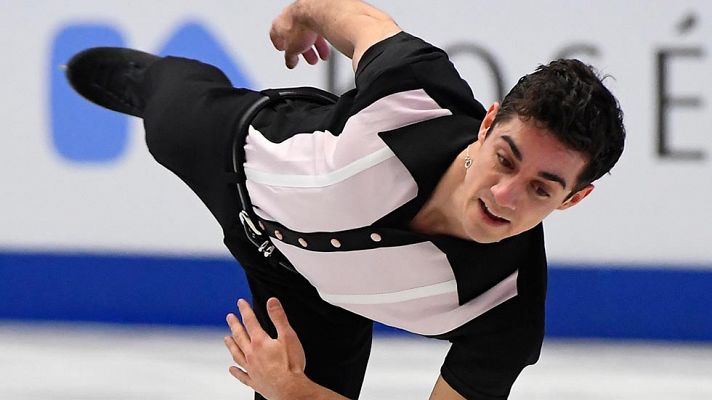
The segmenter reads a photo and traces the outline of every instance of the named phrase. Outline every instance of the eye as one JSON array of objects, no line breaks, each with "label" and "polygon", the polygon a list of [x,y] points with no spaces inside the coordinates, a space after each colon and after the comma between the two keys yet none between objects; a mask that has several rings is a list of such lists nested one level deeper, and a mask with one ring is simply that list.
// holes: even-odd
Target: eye
[{"label": "eye", "polygon": [[550,197],[550,195],[546,189],[542,186],[541,185],[537,185],[536,187],[535,185],[535,192],[539,197],[546,198]]},{"label": "eye", "polygon": [[511,169],[513,166],[511,162],[504,156],[499,153],[497,153],[496,156],[498,161],[500,165],[508,169]]}]

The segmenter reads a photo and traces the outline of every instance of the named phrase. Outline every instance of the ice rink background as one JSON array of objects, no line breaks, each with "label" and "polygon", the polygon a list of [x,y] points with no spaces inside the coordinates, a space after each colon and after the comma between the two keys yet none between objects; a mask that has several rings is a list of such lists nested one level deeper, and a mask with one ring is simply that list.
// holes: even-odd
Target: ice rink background
[{"label": "ice rink background", "polygon": [[[0,324],[0,398],[18,400],[83,400],[88,399],[125,400],[186,400],[190,399],[233,400],[251,400],[253,394],[227,373],[231,361],[221,345],[225,331],[214,329],[164,328],[30,324]],[[712,345],[700,345],[639,342],[550,340],[544,346],[541,360],[535,366],[526,368],[514,386],[510,400],[707,400],[712,398]],[[361,398],[365,400],[410,400],[427,398],[447,348],[446,343],[409,336],[380,336],[375,340]]]},{"label": "ice rink background", "polygon": [[[341,59],[330,65],[286,71],[267,39],[269,23],[287,1],[206,0],[202,2],[113,0],[4,0],[0,5],[0,41],[4,54],[0,100],[0,350],[0,399],[248,399],[251,395],[227,374],[228,357],[222,346],[223,315],[234,308],[234,299],[248,295],[241,273],[222,246],[219,230],[207,211],[176,177],[156,165],[144,148],[139,121],[96,108],[70,92],[59,67],[72,53],[94,45],[122,45],[159,53],[194,57],[221,66],[235,83],[254,88],[313,85],[341,92],[352,85],[348,63]],[[434,1],[373,1],[394,16],[403,28],[449,50],[453,61],[484,104],[494,101],[521,75],[557,56],[579,57],[616,78],[606,80],[626,111],[627,150],[612,175],[602,178],[591,198],[568,212],[553,215],[546,223],[547,249],[551,263],[547,312],[547,338],[540,363],[526,369],[514,388],[511,399],[712,399],[712,214],[712,148],[707,127],[712,126],[710,60],[712,7],[708,1],[628,1],[568,2],[561,0],[493,2],[447,1],[447,8]],[[398,335],[379,326],[363,394],[364,399],[426,399],[447,348],[445,343]]]}]

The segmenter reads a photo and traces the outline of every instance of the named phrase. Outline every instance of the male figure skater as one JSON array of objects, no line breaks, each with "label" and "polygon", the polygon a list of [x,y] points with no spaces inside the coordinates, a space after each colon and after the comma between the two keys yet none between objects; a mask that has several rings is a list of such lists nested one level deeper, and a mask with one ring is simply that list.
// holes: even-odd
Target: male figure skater
[{"label": "male figure skater", "polygon": [[[67,72],[71,84],[83,96],[104,107],[143,118],[148,148],[157,161],[175,173],[201,198],[223,228],[225,243],[244,269],[252,291],[254,312],[243,300],[238,303],[245,322],[244,328],[232,314],[227,318],[234,335],[225,341],[239,367],[230,371],[268,399],[358,398],[370,350],[372,320],[452,343],[432,393],[431,399],[505,399],[522,368],[537,361],[543,339],[546,266],[541,220],[554,210],[573,207],[593,191],[592,183],[611,169],[622,153],[625,134],[619,105],[591,68],[575,60],[557,60],[522,78],[501,103],[484,109],[441,50],[401,30],[388,15],[358,0],[297,0],[274,20],[270,34],[274,46],[284,53],[287,67],[294,68],[301,56],[311,65],[328,56],[328,43],[353,60],[356,87],[331,104],[323,99],[329,96],[314,89],[297,89],[287,99],[275,91],[256,92],[233,87],[220,70],[197,61],[170,57],[162,58],[129,49],[98,48],[85,51],[71,59]],[[238,176],[246,179],[239,194],[235,187],[231,162],[235,153]]]}]

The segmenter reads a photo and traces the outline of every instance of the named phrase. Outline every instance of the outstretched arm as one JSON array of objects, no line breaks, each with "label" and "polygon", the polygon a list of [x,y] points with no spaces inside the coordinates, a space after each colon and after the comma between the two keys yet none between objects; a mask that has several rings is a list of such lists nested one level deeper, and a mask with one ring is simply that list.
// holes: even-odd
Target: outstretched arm
[{"label": "outstretched arm", "polygon": [[385,13],[359,0],[298,0],[288,6],[283,11],[273,22],[270,34],[271,41],[277,49],[284,52],[285,62],[288,68],[295,68],[301,55],[310,64],[318,63],[319,58],[324,59],[328,58],[329,48],[327,42],[352,60],[354,72],[362,55],[372,45],[401,31],[397,24]]}]

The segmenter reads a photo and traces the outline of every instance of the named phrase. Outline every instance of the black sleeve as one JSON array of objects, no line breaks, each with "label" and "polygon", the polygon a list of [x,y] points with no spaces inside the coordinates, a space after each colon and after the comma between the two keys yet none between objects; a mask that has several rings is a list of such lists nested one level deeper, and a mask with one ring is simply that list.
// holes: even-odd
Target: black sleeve
[{"label": "black sleeve", "polygon": [[469,86],[460,76],[444,51],[406,32],[402,32],[377,43],[367,49],[359,62],[355,76],[356,86],[356,103],[362,108],[387,95],[406,90],[423,89],[442,107],[449,109],[454,113],[466,113],[478,119],[484,118],[485,110],[480,103],[476,101]]},{"label": "black sleeve", "polygon": [[543,339],[543,318],[533,318],[522,314],[521,299],[516,297],[460,328],[460,333],[449,339],[452,345],[441,368],[441,376],[452,388],[465,398],[475,400],[502,400],[508,398],[513,383],[525,366],[535,363],[538,359]]}]

